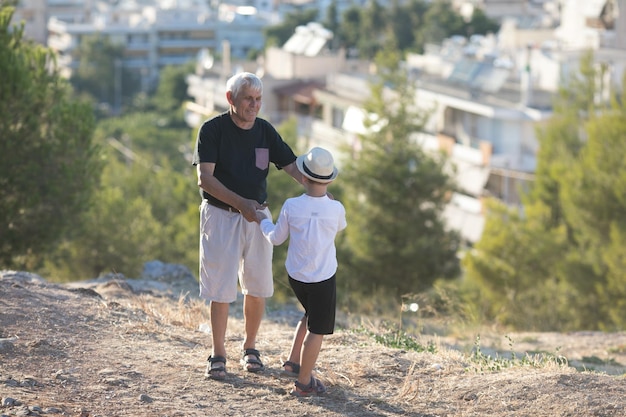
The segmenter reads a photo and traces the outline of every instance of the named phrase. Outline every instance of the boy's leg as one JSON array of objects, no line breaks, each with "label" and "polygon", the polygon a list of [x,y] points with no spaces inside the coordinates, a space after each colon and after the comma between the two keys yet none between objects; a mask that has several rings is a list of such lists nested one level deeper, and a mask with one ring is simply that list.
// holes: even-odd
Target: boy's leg
[{"label": "boy's leg", "polygon": [[300,372],[298,376],[298,383],[305,385],[309,385],[312,377],[312,373],[322,345],[323,339],[323,335],[311,333],[309,330],[304,339],[300,359]]},{"label": "boy's leg", "polygon": [[307,331],[303,341],[300,356],[300,368],[297,382],[303,386],[308,386],[312,381],[312,372],[315,366],[318,356],[320,352],[324,334],[332,334],[334,329],[335,316],[336,296],[335,275],[327,280],[313,284],[308,284],[299,282],[290,277],[289,282],[296,296],[304,308],[306,313],[306,320],[302,320],[300,324],[303,328],[306,327]]},{"label": "boy's leg", "polygon": [[[305,338],[307,331],[306,326],[308,317],[304,316],[297,324],[295,329],[291,348],[290,353],[287,361],[296,364],[300,364],[300,360],[303,342]],[[297,373],[295,369],[285,369],[292,372]],[[290,365],[285,365],[289,367],[294,368]]]}]

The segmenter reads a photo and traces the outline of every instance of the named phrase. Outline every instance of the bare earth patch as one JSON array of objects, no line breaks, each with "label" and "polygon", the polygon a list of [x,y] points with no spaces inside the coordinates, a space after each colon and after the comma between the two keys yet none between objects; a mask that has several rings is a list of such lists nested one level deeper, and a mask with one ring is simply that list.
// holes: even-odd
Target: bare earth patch
[{"label": "bare earth patch", "polygon": [[[493,416],[626,416],[626,333],[586,333],[564,334],[530,333],[510,335],[516,351],[523,353],[557,352],[567,358],[569,365],[519,366],[495,371],[470,361],[472,340],[420,338],[420,344],[437,343],[437,353],[405,351],[382,346],[362,331],[340,330],[326,339],[319,358],[317,374],[330,389],[325,397],[298,399],[288,394],[294,380],[280,375],[280,364],[287,354],[295,322],[301,315],[292,306],[268,311],[257,345],[267,369],[261,374],[246,373],[239,363],[243,329],[239,306],[233,306],[227,335],[228,377],[223,383],[203,378],[210,347],[210,336],[196,329],[209,318],[200,302],[153,291],[140,293],[122,281],[87,285],[56,285],[20,274],[0,274],[0,415],[133,416],[344,416],[365,417],[400,416]],[[481,336],[481,345],[491,355],[512,350],[501,335]]]}]

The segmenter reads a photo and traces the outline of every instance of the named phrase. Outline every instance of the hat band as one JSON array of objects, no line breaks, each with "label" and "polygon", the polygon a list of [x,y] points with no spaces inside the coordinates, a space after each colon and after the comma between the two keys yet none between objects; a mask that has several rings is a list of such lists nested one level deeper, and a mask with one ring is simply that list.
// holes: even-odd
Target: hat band
[{"label": "hat band", "polygon": [[305,172],[305,173],[314,178],[324,180],[331,179],[333,175],[332,172],[330,175],[324,176],[316,174],[309,169],[303,161],[303,168]]}]

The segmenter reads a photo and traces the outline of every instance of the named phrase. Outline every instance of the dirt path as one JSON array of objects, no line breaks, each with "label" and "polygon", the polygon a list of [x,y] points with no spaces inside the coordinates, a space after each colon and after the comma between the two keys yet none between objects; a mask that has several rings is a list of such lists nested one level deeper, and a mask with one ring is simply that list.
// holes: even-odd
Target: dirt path
[{"label": "dirt path", "polygon": [[[531,364],[493,372],[494,361],[486,361],[482,366],[471,360],[467,350],[473,341],[438,340],[437,353],[420,353],[383,347],[362,331],[342,330],[326,339],[319,359],[318,376],[330,387],[326,397],[298,399],[288,395],[293,380],[279,375],[281,359],[286,354],[298,312],[288,308],[268,312],[257,346],[267,369],[261,374],[245,373],[238,362],[243,324],[233,307],[227,339],[229,377],[223,382],[205,380],[203,376],[210,345],[210,336],[195,329],[207,318],[200,304],[171,298],[158,293],[139,295],[128,286],[118,283],[68,288],[25,276],[0,274],[0,415],[119,416],[351,416],[358,417],[407,416],[551,416],[626,416],[626,383],[624,373],[626,334],[581,333],[568,335],[552,334],[513,334],[516,350],[554,352],[560,345],[561,353],[605,360],[612,366],[615,376],[594,372],[579,372],[573,366],[543,365],[535,368]],[[485,336],[482,342],[504,351],[510,350],[502,342]]]}]

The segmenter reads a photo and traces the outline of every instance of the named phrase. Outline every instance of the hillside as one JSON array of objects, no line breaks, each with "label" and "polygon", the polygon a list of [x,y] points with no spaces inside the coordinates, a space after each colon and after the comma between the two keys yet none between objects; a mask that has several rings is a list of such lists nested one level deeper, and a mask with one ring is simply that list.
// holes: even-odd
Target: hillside
[{"label": "hillside", "polygon": [[583,357],[603,358],[611,345],[616,358],[610,362],[614,376],[596,372],[581,372],[570,366],[560,366],[554,362],[532,367],[533,361],[495,372],[498,362],[486,360],[481,364],[472,359],[461,341],[422,338],[419,343],[437,345],[436,353],[406,351],[379,345],[366,331],[340,330],[326,339],[318,363],[318,375],[329,387],[328,395],[318,398],[297,399],[288,395],[293,380],[280,376],[280,363],[288,351],[293,325],[300,315],[293,306],[269,310],[262,326],[258,346],[267,369],[261,374],[246,374],[238,363],[243,325],[238,304],[233,306],[227,337],[229,377],[223,382],[205,380],[203,376],[210,347],[210,336],[196,329],[208,319],[206,306],[189,295],[178,295],[164,290],[163,283],[135,282],[114,279],[67,285],[52,284],[32,274],[0,271],[0,415],[17,416],[230,416],[343,416],[366,417],[401,416],[431,417],[438,416],[626,416],[626,381],[624,377],[626,334],[583,333],[570,335],[525,334],[524,343],[534,344],[533,351],[555,351],[548,343],[563,343],[569,353]]}]

